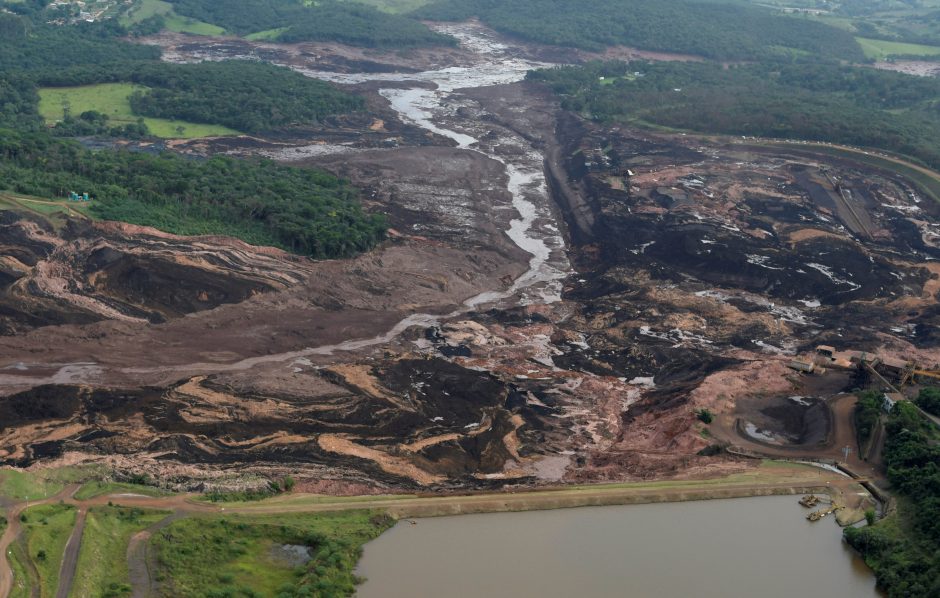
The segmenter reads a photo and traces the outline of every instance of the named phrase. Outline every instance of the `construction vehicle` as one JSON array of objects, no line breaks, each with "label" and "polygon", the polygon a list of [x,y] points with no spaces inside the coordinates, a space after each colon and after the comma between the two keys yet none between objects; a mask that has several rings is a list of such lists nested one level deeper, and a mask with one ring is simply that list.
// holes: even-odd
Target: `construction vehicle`
[{"label": "construction vehicle", "polygon": [[819,497],[812,495],[804,496],[799,502],[800,505],[807,508],[811,508],[815,506],[819,503]]},{"label": "construction vehicle", "polygon": [[808,521],[815,522],[820,520],[823,518],[844,508],[844,506],[838,505],[831,506],[831,507],[810,513],[807,517]]}]

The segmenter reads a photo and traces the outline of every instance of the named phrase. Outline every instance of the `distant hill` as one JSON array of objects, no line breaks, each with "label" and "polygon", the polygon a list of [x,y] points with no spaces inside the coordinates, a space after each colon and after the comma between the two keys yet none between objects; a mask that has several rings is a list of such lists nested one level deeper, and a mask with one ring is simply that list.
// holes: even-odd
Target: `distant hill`
[{"label": "distant hill", "polygon": [[692,54],[719,60],[748,60],[772,57],[791,57],[811,54],[819,57],[856,61],[865,60],[861,48],[850,33],[811,19],[781,15],[762,7],[683,0],[660,1],[642,0],[443,0],[439,0],[414,12],[413,16],[435,20],[462,20],[476,16],[498,31],[532,41],[598,51],[610,46],[623,45],[647,50]]},{"label": "distant hill", "polygon": [[419,21],[381,11],[374,7],[354,2],[340,2],[336,0],[324,0],[306,4],[292,0],[171,0],[174,10],[177,14],[220,26],[231,33],[242,35],[272,32],[268,38],[285,42],[316,41],[335,41],[354,45],[372,47],[406,47],[444,45],[453,45],[457,42],[450,37],[433,32]]}]

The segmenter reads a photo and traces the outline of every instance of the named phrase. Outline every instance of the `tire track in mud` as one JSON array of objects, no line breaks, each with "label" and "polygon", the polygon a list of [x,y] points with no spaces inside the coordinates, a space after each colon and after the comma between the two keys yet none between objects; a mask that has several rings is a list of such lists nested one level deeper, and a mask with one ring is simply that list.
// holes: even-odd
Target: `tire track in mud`
[{"label": "tire track in mud", "polygon": [[[7,527],[0,538],[0,598],[7,598],[12,592],[14,579],[12,567],[9,560],[10,547],[19,540],[22,529],[20,516],[27,508],[26,502],[15,504],[8,508],[4,514],[8,522]],[[28,506],[38,506],[60,501],[72,501],[75,493],[81,486],[77,484],[71,484],[55,495],[45,499],[30,502]],[[39,598],[39,588],[34,583],[30,590],[32,596]],[[35,573],[35,567],[30,559],[22,565],[32,568]]]},{"label": "tire track in mud", "polygon": [[135,534],[130,540],[126,553],[130,581],[132,588],[132,598],[146,598],[157,594],[159,590],[157,581],[151,573],[153,568],[153,557],[149,549],[149,541],[153,534],[167,527],[187,515],[180,511],[176,511],[142,531]]},{"label": "tire track in mud", "polygon": [[84,528],[87,515],[87,508],[83,507],[79,507],[76,518],[76,521],[69,539],[67,542],[60,567],[59,580],[59,584],[56,593],[56,598],[68,598],[71,593],[72,586],[77,568],[77,563],[81,548]]}]

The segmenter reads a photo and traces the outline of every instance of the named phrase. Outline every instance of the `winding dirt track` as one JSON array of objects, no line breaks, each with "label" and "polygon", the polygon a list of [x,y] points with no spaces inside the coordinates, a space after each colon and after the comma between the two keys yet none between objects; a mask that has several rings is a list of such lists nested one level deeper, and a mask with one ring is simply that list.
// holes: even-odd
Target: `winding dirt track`
[{"label": "winding dirt track", "polygon": [[83,534],[87,512],[87,507],[80,506],[76,518],[76,522],[71,535],[67,543],[60,568],[59,579],[59,586],[56,593],[56,598],[68,598],[71,591],[72,585],[76,571],[78,559],[81,547]]},{"label": "winding dirt track", "polygon": [[177,511],[133,536],[129,542],[126,554],[132,590],[132,598],[145,598],[149,595],[156,594],[155,580],[151,573],[151,556],[148,549],[150,539],[154,533],[168,526],[185,515],[182,511]]},{"label": "winding dirt track", "polygon": [[[146,546],[153,533],[182,517],[203,514],[235,514],[258,515],[293,513],[321,513],[357,509],[383,509],[398,517],[411,517],[641,503],[714,499],[844,490],[853,481],[823,469],[770,467],[755,475],[703,480],[571,487],[522,492],[422,497],[415,496],[362,498],[341,498],[312,495],[287,495],[263,502],[222,506],[198,500],[198,495],[180,495],[158,498],[129,494],[104,495],[84,501],[73,499],[78,486],[73,484],[51,498],[29,503],[35,505],[61,501],[79,508],[79,516],[63,560],[57,597],[67,597],[70,593],[80,547],[84,516],[89,508],[106,505],[110,502],[124,506],[170,510],[173,514],[134,536],[126,551],[133,584],[133,596],[143,598],[153,593],[153,583]],[[10,523],[0,541],[0,598],[7,598],[12,590],[12,572],[6,551],[20,533],[19,516],[26,506],[25,502],[12,504],[4,513]]]},{"label": "winding dirt track", "polygon": [[[11,594],[13,582],[13,572],[9,560],[9,549],[13,542],[18,538],[22,528],[19,517],[27,507],[27,502],[15,503],[5,511],[4,516],[9,524],[0,538],[0,598],[5,598]],[[61,501],[74,503],[73,495],[81,486],[77,484],[67,486],[57,494],[42,500],[29,502],[29,506],[36,506]]]}]

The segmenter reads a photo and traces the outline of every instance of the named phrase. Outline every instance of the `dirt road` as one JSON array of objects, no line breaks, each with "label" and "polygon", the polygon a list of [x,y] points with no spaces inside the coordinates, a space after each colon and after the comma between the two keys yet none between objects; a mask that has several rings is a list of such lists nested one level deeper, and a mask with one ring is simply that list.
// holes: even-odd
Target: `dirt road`
[{"label": "dirt road", "polygon": [[150,539],[154,533],[168,526],[185,515],[182,511],[177,511],[133,536],[129,543],[126,554],[130,580],[132,587],[132,598],[145,598],[156,593],[155,580],[151,573],[151,556],[148,549]]},{"label": "dirt road", "polygon": [[56,495],[42,500],[13,504],[4,514],[8,522],[8,526],[0,538],[0,598],[5,598],[10,595],[13,585],[13,572],[9,560],[9,550],[11,545],[18,538],[22,528],[19,517],[28,506],[36,506],[61,501],[73,501],[73,495],[79,489],[80,485],[69,485]]},{"label": "dirt road", "polygon": [[[844,463],[854,471],[874,480],[881,479],[876,462],[862,460],[856,438],[853,414],[858,398],[854,395],[841,395],[830,403],[832,427],[827,440],[823,446],[792,447],[771,445],[745,437],[737,432],[735,424],[736,414],[725,414],[716,419],[717,425],[712,427],[712,432],[719,439],[748,452],[764,455],[771,458],[822,460]],[[844,447],[850,447],[847,458],[843,451]]]},{"label": "dirt road", "polygon": [[72,585],[76,571],[78,559],[80,552],[87,511],[87,507],[79,507],[74,528],[66,546],[60,569],[59,578],[59,586],[56,593],[56,598],[68,598],[71,592]]}]

